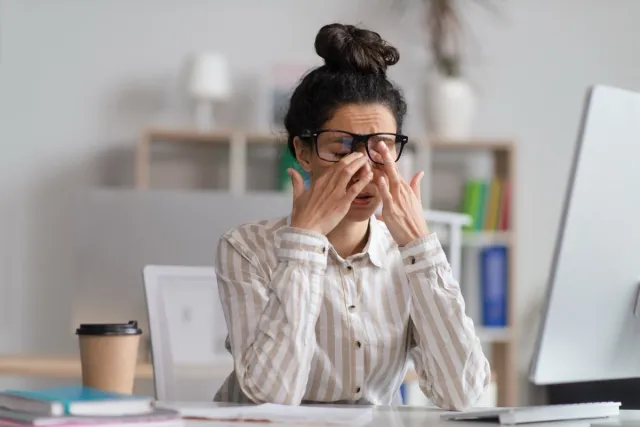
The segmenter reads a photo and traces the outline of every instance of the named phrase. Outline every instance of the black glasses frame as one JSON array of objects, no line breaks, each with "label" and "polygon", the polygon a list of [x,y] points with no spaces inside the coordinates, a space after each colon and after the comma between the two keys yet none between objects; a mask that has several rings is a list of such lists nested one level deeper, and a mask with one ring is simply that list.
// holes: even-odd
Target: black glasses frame
[{"label": "black glasses frame", "polygon": [[371,137],[384,135],[395,137],[395,142],[401,144],[397,156],[394,162],[397,162],[400,158],[405,145],[409,142],[409,138],[405,135],[387,132],[382,132],[367,134],[358,134],[338,129],[320,129],[314,132],[306,130],[301,133],[300,138],[303,139],[311,139],[313,144],[315,147],[317,156],[324,161],[336,163],[340,160],[328,160],[321,157],[319,152],[318,143],[318,138],[322,133],[333,132],[340,132],[350,135],[354,141],[351,148],[351,153],[355,152],[357,147],[361,144],[364,144],[368,157],[375,163],[379,165],[385,165],[375,160],[374,160],[369,150],[369,146],[367,142]]}]

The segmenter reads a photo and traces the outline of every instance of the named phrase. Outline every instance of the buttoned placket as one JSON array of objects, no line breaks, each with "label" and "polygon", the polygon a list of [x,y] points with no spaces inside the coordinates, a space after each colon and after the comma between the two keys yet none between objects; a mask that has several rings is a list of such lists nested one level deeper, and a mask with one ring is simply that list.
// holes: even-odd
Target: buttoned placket
[{"label": "buttoned placket", "polygon": [[357,275],[354,267],[348,262],[346,262],[341,275],[347,292],[345,292],[349,300],[345,301],[345,307],[348,312],[352,331],[351,336],[352,359],[353,363],[352,368],[353,375],[352,392],[355,400],[362,398],[364,383],[364,354],[365,350],[364,345],[364,330],[361,313],[357,296]]}]

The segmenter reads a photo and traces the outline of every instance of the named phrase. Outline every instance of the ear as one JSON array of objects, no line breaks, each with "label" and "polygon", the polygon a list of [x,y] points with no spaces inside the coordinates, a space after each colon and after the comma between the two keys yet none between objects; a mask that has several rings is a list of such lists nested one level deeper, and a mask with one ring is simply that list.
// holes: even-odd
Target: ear
[{"label": "ear", "polygon": [[296,157],[303,169],[307,172],[311,172],[311,166],[312,148],[311,144],[301,140],[299,137],[295,137],[293,142],[295,147]]}]

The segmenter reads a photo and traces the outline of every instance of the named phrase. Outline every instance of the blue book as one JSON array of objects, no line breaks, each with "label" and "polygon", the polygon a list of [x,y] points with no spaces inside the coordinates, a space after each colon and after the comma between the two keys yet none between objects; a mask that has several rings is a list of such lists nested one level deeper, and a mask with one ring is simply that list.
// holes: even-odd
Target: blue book
[{"label": "blue book", "polygon": [[131,415],[147,413],[153,411],[153,401],[151,397],[114,393],[92,388],[80,386],[68,386],[31,390],[7,390],[0,392],[0,407],[15,411],[19,411],[48,416],[78,415],[84,416]]},{"label": "blue book", "polygon": [[482,325],[492,327],[503,327],[507,325],[507,301],[508,279],[507,248],[504,246],[490,246],[482,249],[480,253],[481,289],[482,311]]}]

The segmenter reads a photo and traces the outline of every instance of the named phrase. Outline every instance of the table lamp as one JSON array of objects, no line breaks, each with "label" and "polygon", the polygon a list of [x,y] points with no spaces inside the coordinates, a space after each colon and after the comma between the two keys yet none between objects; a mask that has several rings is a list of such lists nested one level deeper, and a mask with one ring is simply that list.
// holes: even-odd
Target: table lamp
[{"label": "table lamp", "polygon": [[207,52],[198,54],[193,57],[192,65],[188,87],[189,94],[196,100],[196,125],[199,130],[212,130],[215,124],[213,109],[213,102],[229,99],[231,92],[231,86],[230,75],[226,58],[222,54],[215,52]]}]

